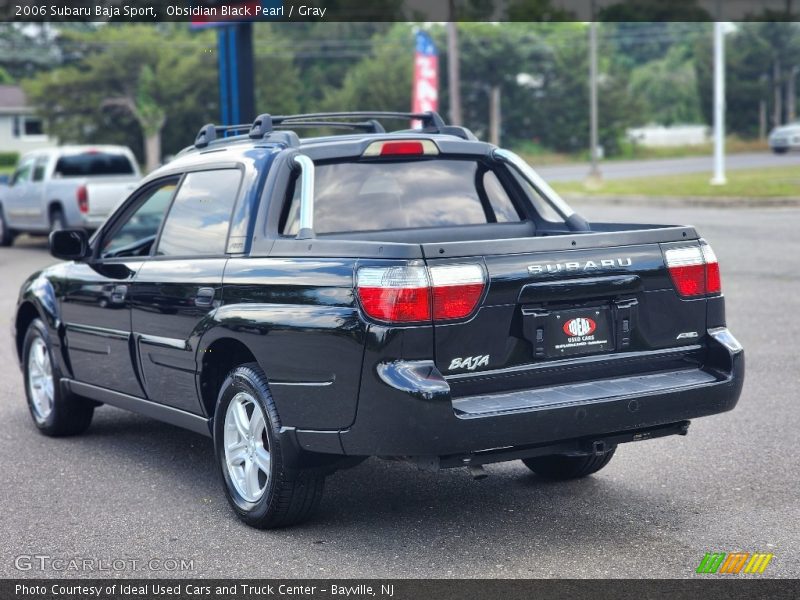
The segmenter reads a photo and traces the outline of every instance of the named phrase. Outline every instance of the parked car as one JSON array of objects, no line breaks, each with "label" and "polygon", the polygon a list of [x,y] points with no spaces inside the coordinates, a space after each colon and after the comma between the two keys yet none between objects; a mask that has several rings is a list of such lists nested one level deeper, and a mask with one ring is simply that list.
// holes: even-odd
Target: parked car
[{"label": "parked car", "polygon": [[0,186],[0,246],[10,246],[19,233],[46,234],[54,230],[75,226],[94,231],[102,224],[114,208],[135,188],[141,177],[135,157],[128,148],[120,146],[65,146],[56,148],[34,151],[22,156],[7,186]]},{"label": "parked car", "polygon": [[[555,479],[581,478],[606,466],[619,444],[688,432],[689,419],[727,411],[736,406],[744,379],[744,353],[726,325],[718,262],[709,244],[692,227],[585,221],[517,155],[477,140],[466,128],[447,126],[436,113],[334,113],[280,117],[261,116],[251,126],[203,127],[193,146],[147,177],[90,240],[81,229],[51,233],[52,253],[66,261],[32,275],[20,289],[14,341],[24,375],[28,404],[35,425],[46,435],[75,435],[89,428],[94,410],[103,403],[135,411],[212,437],[225,492],[236,514],[252,527],[280,527],[305,520],[320,502],[325,476],[371,456],[404,458],[424,469],[466,467],[481,477],[483,464],[519,459],[539,476]],[[345,135],[300,139],[292,130],[319,124],[356,130]],[[423,128],[387,133],[378,120],[420,120]]]},{"label": "parked car", "polygon": [[777,127],[772,130],[769,135],[768,142],[770,147],[774,153],[779,154],[785,153],[792,149],[800,148],[800,121],[786,125]]}]

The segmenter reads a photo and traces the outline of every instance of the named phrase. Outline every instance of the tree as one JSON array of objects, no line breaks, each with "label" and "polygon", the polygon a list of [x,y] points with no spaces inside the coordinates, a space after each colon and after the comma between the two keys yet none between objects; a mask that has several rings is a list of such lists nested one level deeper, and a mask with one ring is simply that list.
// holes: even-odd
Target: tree
[{"label": "tree", "polygon": [[[763,101],[774,126],[782,124],[787,115],[785,98],[792,67],[800,65],[800,24],[781,22],[740,23],[736,30],[726,36],[726,129],[745,137],[755,137],[759,131],[760,106]],[[697,40],[695,50],[698,93],[701,101],[701,107],[707,123],[711,121],[713,86],[713,68],[710,27],[709,34]]]},{"label": "tree", "polygon": [[642,104],[642,115],[645,121],[666,125],[703,122],[703,114],[700,108],[695,69],[692,57],[686,53],[683,47],[675,46],[663,58],[650,61],[634,69],[631,74],[629,88],[631,96],[640,100]]},{"label": "tree", "polygon": [[406,111],[410,110],[414,45],[413,30],[409,24],[397,23],[387,34],[380,36],[373,53],[359,62],[347,72],[340,87],[328,89],[320,106],[325,110],[371,110]]},{"label": "tree", "polygon": [[[48,132],[64,142],[118,143],[132,146],[139,156],[144,156],[147,171],[161,163],[162,150],[171,153],[190,143],[200,125],[216,117],[218,104],[217,73],[213,39],[208,32],[192,35],[184,25],[172,24],[153,26],[138,25],[107,25],[89,33],[65,33],[75,57],[73,64],[42,73],[23,84],[37,110],[45,120]],[[130,143],[138,137],[140,142]]]}]

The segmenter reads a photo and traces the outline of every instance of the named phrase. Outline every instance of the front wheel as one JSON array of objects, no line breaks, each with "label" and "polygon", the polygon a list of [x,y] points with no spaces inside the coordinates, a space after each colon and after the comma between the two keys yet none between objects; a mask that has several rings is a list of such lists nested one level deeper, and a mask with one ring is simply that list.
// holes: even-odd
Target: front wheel
[{"label": "front wheel", "polygon": [[521,461],[532,471],[544,478],[555,480],[566,480],[584,477],[594,473],[605,467],[609,463],[615,452],[616,446],[601,454],[581,455],[553,455],[528,458]]},{"label": "front wheel", "polygon": [[248,525],[261,529],[284,527],[306,521],[317,508],[321,500],[324,484],[324,475],[319,471],[288,466],[286,458],[291,449],[282,447],[278,415],[269,390],[266,376],[256,363],[250,363],[233,369],[223,384],[218,399],[215,413],[214,432],[215,451],[229,502],[239,518]]},{"label": "front wheel", "polygon": [[28,328],[23,347],[23,360],[27,401],[31,415],[36,426],[43,434],[50,436],[64,436],[80,434],[88,428],[93,417],[94,405],[90,400],[75,395],[60,388],[61,376],[55,360],[48,330],[40,319],[35,319]]},{"label": "front wheel", "polygon": [[772,150],[774,154],[784,154],[788,152],[788,148],[786,147],[773,147]]},{"label": "front wheel", "polygon": [[14,242],[15,236],[15,232],[11,229],[10,229],[6,220],[4,214],[2,207],[0,207],[0,246],[5,247],[10,247]]}]

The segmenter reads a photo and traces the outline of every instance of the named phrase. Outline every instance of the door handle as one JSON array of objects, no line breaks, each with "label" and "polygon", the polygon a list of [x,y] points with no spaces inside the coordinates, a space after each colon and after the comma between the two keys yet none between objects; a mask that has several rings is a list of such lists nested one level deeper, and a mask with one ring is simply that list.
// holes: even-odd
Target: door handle
[{"label": "door handle", "polygon": [[197,290],[195,298],[194,303],[196,307],[208,307],[212,305],[215,297],[215,289],[210,287],[202,287]]}]

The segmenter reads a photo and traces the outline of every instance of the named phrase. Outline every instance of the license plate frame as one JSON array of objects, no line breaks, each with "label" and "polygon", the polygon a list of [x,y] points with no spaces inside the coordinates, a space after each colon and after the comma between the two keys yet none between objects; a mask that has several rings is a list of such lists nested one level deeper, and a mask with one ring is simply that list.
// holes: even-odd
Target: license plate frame
[{"label": "license plate frame", "polygon": [[577,309],[557,310],[552,312],[547,319],[545,331],[546,351],[548,358],[570,357],[574,356],[607,353],[612,352],[615,348],[611,314],[610,308],[605,306],[596,306]]}]

